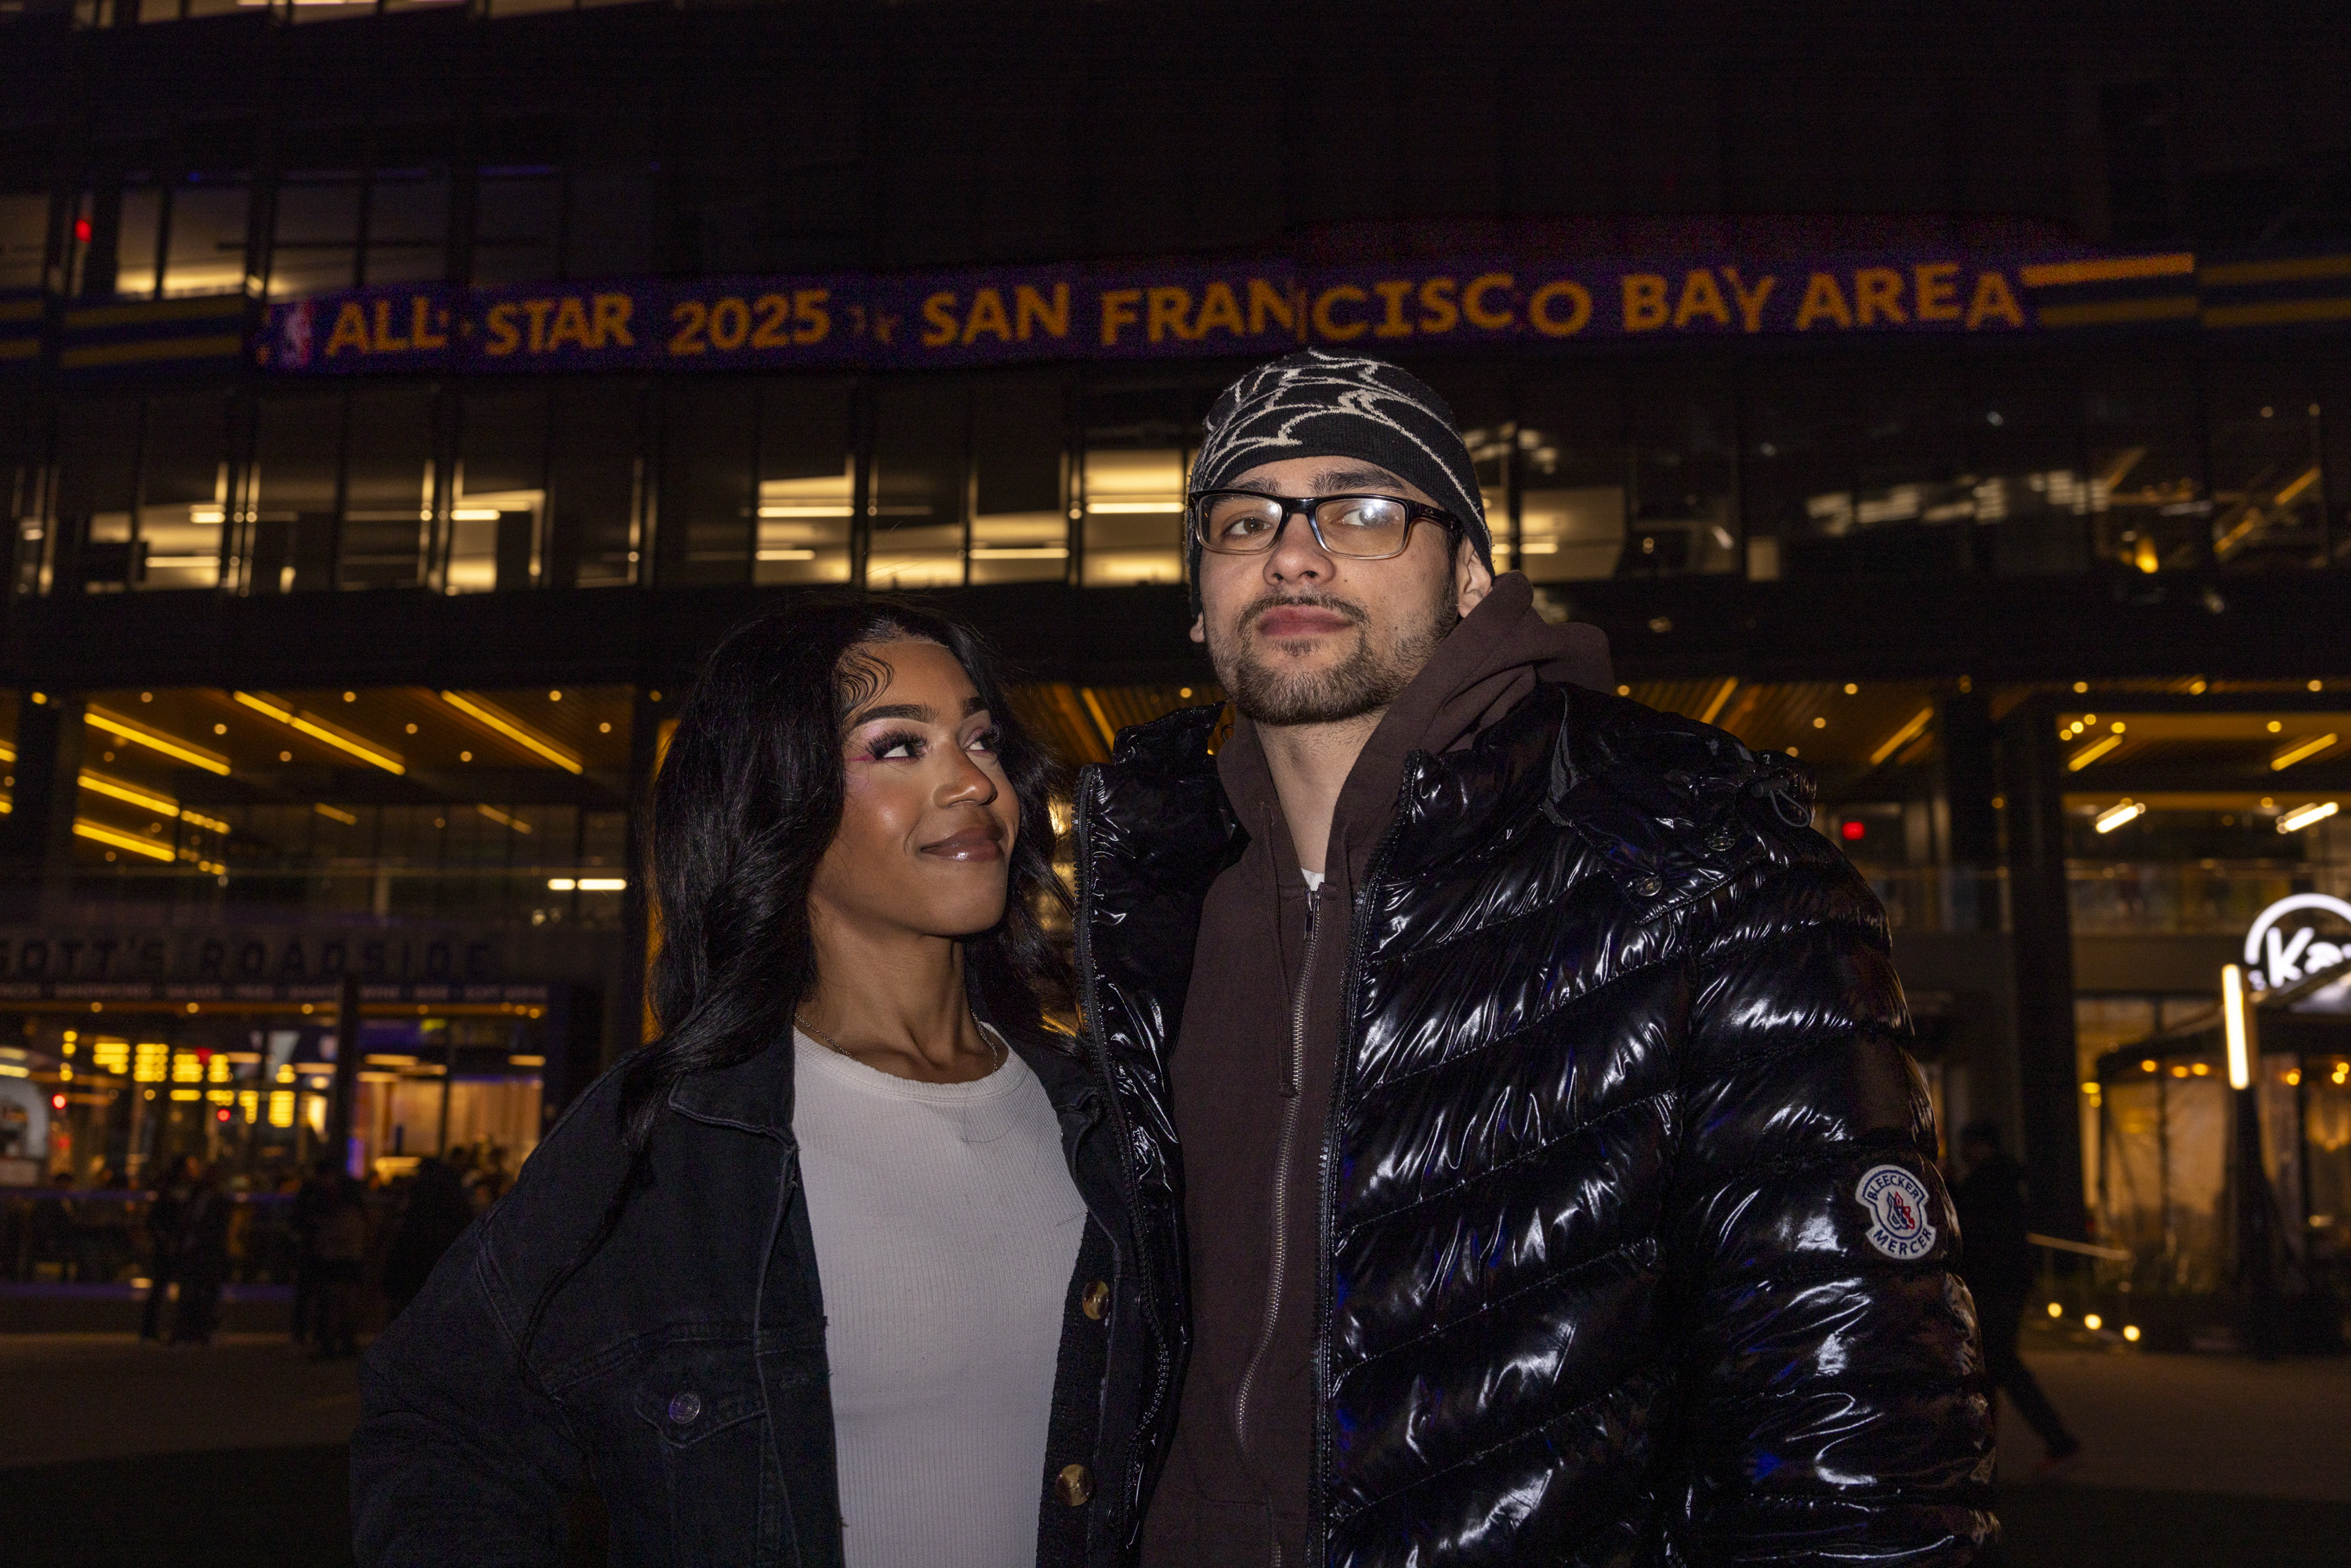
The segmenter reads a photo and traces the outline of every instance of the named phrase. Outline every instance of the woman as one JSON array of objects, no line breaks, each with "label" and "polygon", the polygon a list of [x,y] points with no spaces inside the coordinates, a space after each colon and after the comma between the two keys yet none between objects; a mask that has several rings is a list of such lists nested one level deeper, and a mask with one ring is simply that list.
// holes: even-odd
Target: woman
[{"label": "woman", "polygon": [[724,643],[683,711],[654,789],[652,854],[662,943],[652,982],[662,1037],[589,1089],[368,1356],[352,1464],[358,1557],[367,1565],[558,1562],[568,1504],[592,1484],[608,1511],[615,1563],[992,1568],[1126,1560],[1171,1417],[1163,1395],[1178,1349],[1164,1288],[1145,1290],[1108,1092],[1081,1054],[1048,1041],[1036,993],[1060,977],[1036,907],[1055,895],[1045,756],[1020,732],[984,651],[963,628],[896,604],[829,601],[752,623]]}]

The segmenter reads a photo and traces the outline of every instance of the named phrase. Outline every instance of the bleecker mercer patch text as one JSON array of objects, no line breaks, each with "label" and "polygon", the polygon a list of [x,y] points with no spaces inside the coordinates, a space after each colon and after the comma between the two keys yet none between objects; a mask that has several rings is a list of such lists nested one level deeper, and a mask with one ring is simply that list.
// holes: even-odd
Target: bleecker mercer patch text
[{"label": "bleecker mercer patch text", "polygon": [[1903,1167],[1883,1164],[1865,1172],[1855,1189],[1855,1197],[1872,1216],[1867,1239],[1878,1250],[1896,1260],[1908,1261],[1924,1255],[1934,1246],[1938,1232],[1928,1216],[1930,1195],[1919,1178]]}]

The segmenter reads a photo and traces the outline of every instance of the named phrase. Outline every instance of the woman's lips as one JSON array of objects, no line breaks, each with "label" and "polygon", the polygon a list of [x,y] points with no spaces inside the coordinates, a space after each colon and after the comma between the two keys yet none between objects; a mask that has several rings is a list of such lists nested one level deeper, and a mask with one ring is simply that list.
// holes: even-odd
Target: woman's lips
[{"label": "woman's lips", "polygon": [[1257,634],[1269,639],[1290,639],[1315,636],[1346,629],[1351,623],[1347,618],[1333,612],[1311,606],[1278,606],[1265,612],[1257,622]]},{"label": "woman's lips", "polygon": [[971,828],[923,846],[920,852],[945,860],[958,862],[983,862],[1002,859],[1003,853],[1000,834],[992,829]]}]

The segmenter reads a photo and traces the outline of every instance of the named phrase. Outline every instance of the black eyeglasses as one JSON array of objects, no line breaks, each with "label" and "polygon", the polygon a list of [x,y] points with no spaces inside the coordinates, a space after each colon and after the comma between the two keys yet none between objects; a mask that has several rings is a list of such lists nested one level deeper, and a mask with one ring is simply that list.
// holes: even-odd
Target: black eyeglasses
[{"label": "black eyeglasses", "polygon": [[1375,493],[1289,498],[1240,489],[1194,492],[1189,497],[1188,524],[1194,538],[1205,551],[1232,555],[1254,555],[1271,551],[1290,515],[1304,515],[1319,545],[1331,555],[1359,559],[1390,559],[1405,552],[1415,524],[1432,520],[1457,533],[1460,525],[1452,515],[1432,506]]}]

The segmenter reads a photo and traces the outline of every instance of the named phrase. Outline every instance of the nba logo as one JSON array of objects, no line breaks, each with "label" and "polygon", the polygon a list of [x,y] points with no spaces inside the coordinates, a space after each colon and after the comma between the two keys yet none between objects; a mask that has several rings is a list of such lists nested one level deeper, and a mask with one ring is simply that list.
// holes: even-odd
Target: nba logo
[{"label": "nba logo", "polygon": [[283,367],[294,369],[307,368],[311,359],[315,335],[315,308],[312,301],[304,300],[284,308],[279,324],[278,363]]},{"label": "nba logo", "polygon": [[1872,1245],[1886,1256],[1907,1262],[1922,1256],[1934,1246],[1938,1232],[1928,1218],[1930,1197],[1925,1186],[1914,1174],[1899,1166],[1883,1164],[1866,1172],[1856,1187],[1855,1197],[1870,1214],[1871,1222],[1867,1237]]}]

